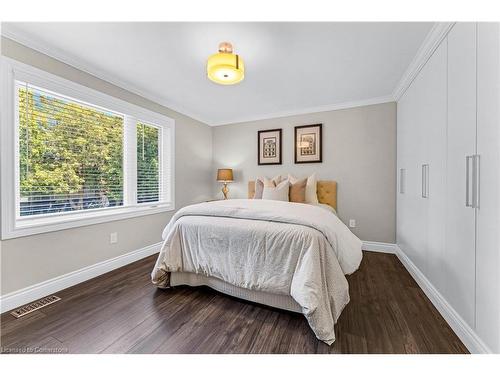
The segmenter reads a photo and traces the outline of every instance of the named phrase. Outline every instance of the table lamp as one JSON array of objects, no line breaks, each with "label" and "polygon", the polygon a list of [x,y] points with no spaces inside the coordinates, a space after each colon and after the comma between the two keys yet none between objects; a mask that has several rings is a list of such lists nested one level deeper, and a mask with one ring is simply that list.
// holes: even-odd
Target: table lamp
[{"label": "table lamp", "polygon": [[233,173],[232,169],[218,169],[217,176],[217,181],[223,183],[222,194],[223,192],[224,199],[228,199],[227,195],[229,191],[228,187],[227,186],[228,183],[233,182]]}]

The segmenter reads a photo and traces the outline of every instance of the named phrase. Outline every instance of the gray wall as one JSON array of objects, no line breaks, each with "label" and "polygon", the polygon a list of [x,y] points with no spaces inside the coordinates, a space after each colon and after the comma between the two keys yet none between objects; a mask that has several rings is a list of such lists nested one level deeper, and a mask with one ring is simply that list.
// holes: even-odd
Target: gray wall
[{"label": "gray wall", "polygon": [[[350,218],[356,219],[357,225],[353,230],[364,241],[395,242],[396,190],[396,103],[386,103],[348,109],[226,125],[214,128],[213,138],[214,154],[214,168],[229,167],[233,168],[235,173],[235,182],[230,185],[230,198],[246,198],[248,180],[261,176],[271,177],[275,175],[291,173],[299,177],[304,177],[316,171],[319,179],[327,180],[332,179],[338,181],[338,214],[346,224]],[[293,164],[294,126],[312,124],[323,123],[323,163],[307,164]],[[283,128],[283,165],[257,166],[257,130]],[[214,189],[220,189],[219,185],[214,185]]]},{"label": "gray wall", "polygon": [[[5,294],[132,251],[160,241],[162,230],[171,217],[171,212],[130,219],[13,239],[0,242],[1,252],[1,295]],[[210,197],[213,177],[212,162],[212,129],[206,125],[90,75],[3,37],[2,38],[1,54],[129,102],[173,118],[176,123],[176,208],[195,202],[202,201]],[[119,242],[113,245],[109,244],[109,232],[118,232]]]}]

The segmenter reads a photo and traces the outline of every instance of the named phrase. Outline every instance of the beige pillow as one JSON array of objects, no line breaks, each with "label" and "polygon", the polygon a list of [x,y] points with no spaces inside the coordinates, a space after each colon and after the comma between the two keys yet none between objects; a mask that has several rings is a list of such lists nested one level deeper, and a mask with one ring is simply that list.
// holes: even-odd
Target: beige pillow
[{"label": "beige pillow", "polygon": [[262,197],[263,200],[273,200],[284,201],[288,202],[289,200],[289,184],[288,180],[285,180],[278,185],[274,187],[272,187],[264,186]]},{"label": "beige pillow", "polygon": [[294,183],[290,183],[289,192],[289,200],[290,202],[301,203],[305,203],[306,193],[307,178],[304,179],[300,180],[299,180]]},{"label": "beige pillow", "polygon": [[[306,190],[305,195],[305,203],[318,204],[317,191],[317,182],[316,175],[314,172],[312,175],[307,178]],[[298,179],[292,175],[288,174],[288,179],[292,184],[298,181]]]}]

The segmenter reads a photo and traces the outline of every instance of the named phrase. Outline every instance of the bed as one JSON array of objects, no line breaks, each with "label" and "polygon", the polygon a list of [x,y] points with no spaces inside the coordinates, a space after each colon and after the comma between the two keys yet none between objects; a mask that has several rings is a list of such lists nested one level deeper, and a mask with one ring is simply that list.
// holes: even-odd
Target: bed
[{"label": "bed", "polygon": [[[315,205],[255,199],[235,199],[202,203],[184,207],[175,214],[163,232],[163,245],[152,273],[152,283],[161,288],[168,288],[178,285],[200,286],[206,285],[222,293],[246,300],[286,310],[303,314],[317,338],[329,344],[335,342],[334,325],[349,300],[348,284],[345,275],[352,273],[358,268],[362,258],[361,241],[336,217],[337,185],[335,181],[318,181],[317,190],[320,205]],[[253,197],[254,181],[249,181],[248,197]]]}]

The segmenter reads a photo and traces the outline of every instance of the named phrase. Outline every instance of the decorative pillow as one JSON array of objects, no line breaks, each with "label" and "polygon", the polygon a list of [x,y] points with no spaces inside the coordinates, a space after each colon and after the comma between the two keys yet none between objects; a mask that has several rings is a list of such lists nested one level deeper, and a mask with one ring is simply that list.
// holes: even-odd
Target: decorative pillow
[{"label": "decorative pillow", "polygon": [[289,201],[292,202],[301,203],[305,203],[306,193],[307,178],[304,178],[304,179],[297,181],[294,183],[290,183],[289,192]]},{"label": "decorative pillow", "polygon": [[264,188],[264,184],[262,180],[261,179],[257,179],[255,182],[255,191],[253,199],[262,199],[263,190]]},{"label": "decorative pillow", "polygon": [[288,180],[285,180],[275,187],[272,187],[264,186],[262,197],[262,199],[267,200],[289,201],[289,184]]},{"label": "decorative pillow", "polygon": [[262,195],[264,186],[271,187],[276,187],[279,183],[283,181],[285,179],[281,176],[279,175],[272,178],[274,179],[269,179],[265,177],[258,177],[255,182],[255,191],[253,199],[262,199]]},{"label": "decorative pillow", "polygon": [[264,182],[264,186],[273,187],[277,186],[280,183],[286,179],[281,176],[282,175],[278,175],[271,179],[264,177],[258,178],[260,179]]},{"label": "decorative pillow", "polygon": [[[305,203],[318,204],[317,191],[317,184],[316,175],[314,172],[312,175],[307,178],[307,181],[305,195]],[[298,179],[292,175],[288,175],[288,179],[292,184],[298,181]]]},{"label": "decorative pillow", "polygon": [[276,184],[273,179],[269,179],[266,177],[263,178],[263,183],[264,187],[276,187]]},{"label": "decorative pillow", "polygon": [[280,175],[275,176],[272,180],[275,184],[277,186],[282,182],[286,180],[287,180],[287,178]]}]

